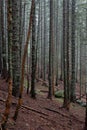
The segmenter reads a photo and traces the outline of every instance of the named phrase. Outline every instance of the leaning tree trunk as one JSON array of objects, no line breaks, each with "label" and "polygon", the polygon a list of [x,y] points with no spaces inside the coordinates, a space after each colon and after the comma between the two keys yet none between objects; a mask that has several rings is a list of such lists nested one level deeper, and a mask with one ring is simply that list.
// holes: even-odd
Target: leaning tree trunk
[{"label": "leaning tree trunk", "polygon": [[12,70],[11,65],[11,58],[10,57],[11,53],[10,55],[10,50],[12,42],[12,1],[10,0],[8,0],[7,5],[7,18],[8,32],[8,42],[10,47],[9,50],[9,61],[8,59],[9,68],[8,73],[9,71],[9,75],[8,79],[9,77],[8,82],[8,96],[6,102],[6,107],[2,118],[1,123],[2,130],[6,130],[7,128],[6,127],[10,112],[11,103],[12,95],[12,80],[11,76],[12,78],[12,73],[11,68]]},{"label": "leaning tree trunk", "polygon": [[20,89],[19,97],[18,102],[15,113],[13,119],[16,121],[19,111],[20,108],[22,104],[22,97],[24,86],[24,77],[25,67],[25,63],[28,49],[28,45],[30,38],[31,31],[32,19],[32,13],[34,0],[32,0],[31,10],[30,15],[29,27],[27,37],[25,46],[24,51],[23,57],[22,60],[21,75]]},{"label": "leaning tree trunk", "polygon": [[6,107],[2,118],[1,125],[2,126],[2,130],[6,130],[6,128],[7,122],[9,117],[11,104],[12,96],[12,80],[13,79],[9,78],[8,87],[8,96],[6,102]]}]

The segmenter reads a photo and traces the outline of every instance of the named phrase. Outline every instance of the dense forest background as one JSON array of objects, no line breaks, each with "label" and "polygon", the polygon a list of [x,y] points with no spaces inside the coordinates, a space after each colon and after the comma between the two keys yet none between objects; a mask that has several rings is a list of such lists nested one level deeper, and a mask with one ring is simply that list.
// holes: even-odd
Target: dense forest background
[{"label": "dense forest background", "polygon": [[23,92],[27,91],[25,92],[32,98],[36,100],[38,93],[38,83],[41,82],[41,88],[45,87],[47,91],[47,95],[44,97],[52,100],[55,97],[59,97],[63,98],[63,104],[62,108],[66,108],[66,110],[70,111],[70,103],[78,103],[84,107],[86,107],[85,118],[85,129],[87,129],[87,0],[0,0],[0,67],[1,81],[4,79],[8,86],[8,96],[6,102],[6,109],[2,118],[1,126],[3,130],[6,129],[6,125],[8,120],[11,104],[11,99],[13,95],[18,101],[13,119],[16,121],[20,109],[22,105],[23,96]]}]

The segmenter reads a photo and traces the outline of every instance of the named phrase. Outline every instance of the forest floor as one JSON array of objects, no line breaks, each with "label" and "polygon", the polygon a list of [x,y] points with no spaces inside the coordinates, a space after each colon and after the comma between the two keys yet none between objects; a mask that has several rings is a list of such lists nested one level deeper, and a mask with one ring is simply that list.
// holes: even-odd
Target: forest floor
[{"label": "forest floor", "polygon": [[[70,111],[65,110],[67,109],[61,108],[61,107],[63,103],[63,99],[59,99],[54,97],[53,98],[52,100],[48,99],[47,100],[47,96],[48,88],[43,86],[42,86],[41,82],[38,82],[36,85],[37,92],[36,99],[32,99],[29,94],[27,96],[26,91],[27,90],[24,90],[23,97],[23,104],[20,110],[16,123],[14,124],[11,123],[10,120],[9,121],[10,123],[8,123],[8,130],[82,130],[84,129],[85,117],[85,108],[75,103],[72,103],[70,107]],[[7,87],[7,82],[6,84],[5,80],[0,80],[0,115],[4,112],[5,106],[5,102],[2,100],[6,100],[7,96],[7,92],[8,88]],[[13,96],[12,100],[11,111],[9,119],[13,116],[14,115],[15,107],[16,109],[17,98],[14,98]]]}]

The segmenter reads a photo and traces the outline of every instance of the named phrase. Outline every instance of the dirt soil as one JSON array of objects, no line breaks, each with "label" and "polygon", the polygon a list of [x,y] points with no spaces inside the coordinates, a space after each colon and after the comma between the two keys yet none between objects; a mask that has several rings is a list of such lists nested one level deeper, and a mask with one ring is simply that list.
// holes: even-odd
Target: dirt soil
[{"label": "dirt soil", "polygon": [[[67,109],[61,108],[61,107],[63,103],[63,99],[58,99],[53,97],[53,100],[47,99],[47,94],[48,88],[43,86],[42,85],[39,81],[36,85],[36,93],[37,91],[36,99],[32,99],[29,94],[27,96],[26,92],[26,88],[24,91],[23,96],[23,104],[21,108],[16,122],[14,123],[11,122],[11,118],[13,117],[15,109],[16,109],[17,98],[12,97],[12,102],[13,102],[11,106],[11,111],[9,119],[7,124],[8,130],[82,130],[84,129],[85,115],[85,108],[80,106],[77,104],[71,104],[70,111],[65,110]],[[7,92],[8,88],[7,87],[7,83],[4,81],[6,80],[0,80],[0,117],[3,113],[5,108],[5,102],[2,101],[2,99],[6,100],[7,96]],[[1,121],[1,117],[0,119]]]}]

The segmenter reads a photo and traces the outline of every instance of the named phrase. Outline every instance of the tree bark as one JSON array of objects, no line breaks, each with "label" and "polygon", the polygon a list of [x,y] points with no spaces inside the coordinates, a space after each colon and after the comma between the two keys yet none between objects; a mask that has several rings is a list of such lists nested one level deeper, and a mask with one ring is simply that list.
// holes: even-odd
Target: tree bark
[{"label": "tree bark", "polygon": [[34,0],[32,0],[31,10],[30,15],[29,27],[27,37],[25,46],[24,51],[23,57],[22,60],[21,75],[20,89],[20,92],[18,102],[15,113],[13,119],[16,120],[18,115],[19,110],[22,104],[22,97],[23,91],[24,85],[23,87],[24,83],[24,76],[25,64],[27,53],[28,45],[30,38],[31,31],[32,19],[32,12],[34,4]]},{"label": "tree bark", "polygon": [[53,0],[50,0],[50,28],[49,32],[50,30],[49,35],[49,87],[48,98],[52,99],[52,97],[54,93],[54,33],[53,35],[54,31],[53,27],[54,29],[53,18]]},{"label": "tree bark", "polygon": [[74,102],[76,98],[75,91],[75,18],[76,20],[75,15],[75,0],[72,0],[72,18],[71,27],[72,25],[71,39],[72,46],[71,47],[72,51],[71,49],[72,53],[72,68],[71,81],[71,101]]},{"label": "tree bark", "polygon": [[32,66],[31,79],[31,97],[34,98],[35,98],[35,94],[36,96],[35,91],[35,86],[36,72],[36,41],[35,28],[36,27],[35,24],[35,0],[33,2],[32,18]]}]

